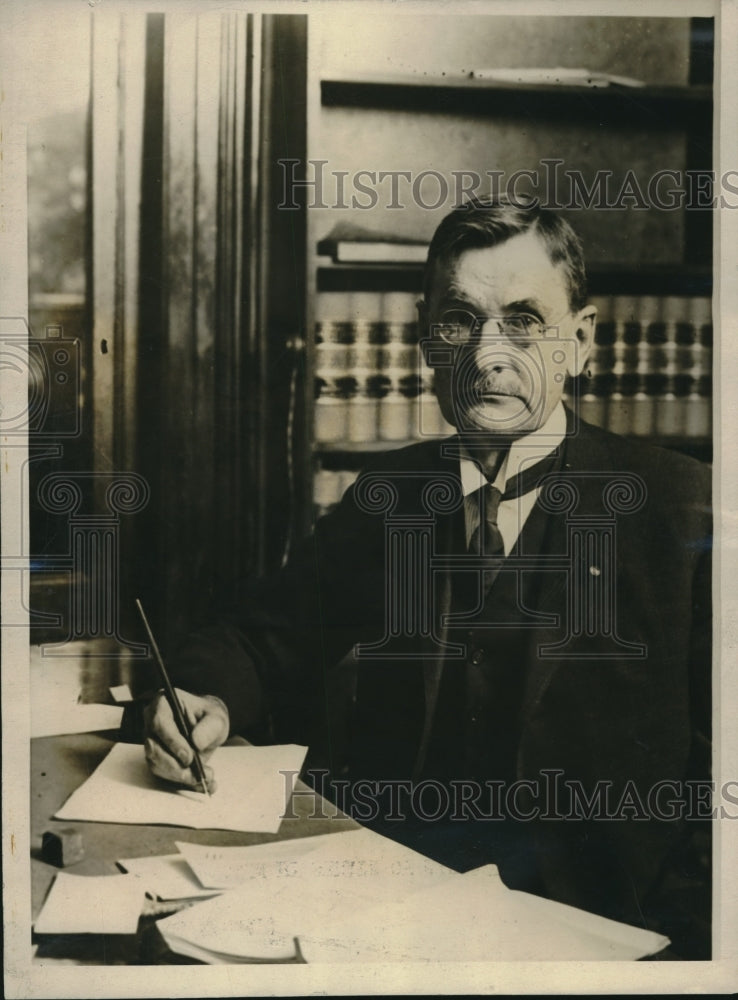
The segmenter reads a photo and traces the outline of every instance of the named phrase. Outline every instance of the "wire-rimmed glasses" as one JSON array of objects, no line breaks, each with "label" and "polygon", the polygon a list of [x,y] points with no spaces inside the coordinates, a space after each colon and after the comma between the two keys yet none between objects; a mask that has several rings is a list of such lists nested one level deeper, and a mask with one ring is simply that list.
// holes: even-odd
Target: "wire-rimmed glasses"
[{"label": "wire-rimmed glasses", "polygon": [[535,316],[525,313],[506,316],[479,316],[466,310],[452,309],[444,312],[440,318],[440,322],[433,325],[433,329],[447,343],[454,346],[467,345],[479,337],[480,332],[487,323],[494,320],[500,334],[514,343],[524,345],[544,336],[550,326]]}]

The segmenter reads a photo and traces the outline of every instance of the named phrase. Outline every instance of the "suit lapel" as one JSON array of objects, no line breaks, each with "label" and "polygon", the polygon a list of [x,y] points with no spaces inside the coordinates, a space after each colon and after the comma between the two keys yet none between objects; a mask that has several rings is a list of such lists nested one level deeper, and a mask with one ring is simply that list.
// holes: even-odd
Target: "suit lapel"
[{"label": "suit lapel", "polygon": [[[433,572],[431,582],[431,593],[432,609],[430,617],[432,635],[424,635],[421,640],[425,710],[423,729],[413,775],[418,778],[424,765],[437,708],[439,692],[446,658],[442,651],[448,647],[449,640],[447,619],[452,608],[452,576],[449,571]],[[435,545],[432,555],[447,556],[459,551],[460,540],[465,536],[465,519],[463,503],[460,508],[448,514],[437,515],[435,523]],[[442,454],[439,447],[439,470],[459,477],[458,459]]]},{"label": "suit lapel", "polygon": [[[560,640],[566,627],[569,610],[569,598],[570,576],[565,569],[542,573],[542,584],[538,594],[538,607],[544,612],[555,616],[556,624],[540,629],[531,630],[526,679],[521,713],[522,735],[552,679],[563,664],[563,659],[541,656],[539,649]],[[601,484],[580,473],[607,467],[607,457],[594,444],[593,436],[587,425],[579,424],[574,434],[573,415],[567,410],[567,430],[569,435],[565,441],[561,474],[564,479],[569,475],[576,475],[575,485],[579,493],[578,512],[598,509]],[[546,556],[566,556],[569,545],[567,513],[545,513],[537,502],[534,512],[546,518],[547,523],[542,551]]]}]

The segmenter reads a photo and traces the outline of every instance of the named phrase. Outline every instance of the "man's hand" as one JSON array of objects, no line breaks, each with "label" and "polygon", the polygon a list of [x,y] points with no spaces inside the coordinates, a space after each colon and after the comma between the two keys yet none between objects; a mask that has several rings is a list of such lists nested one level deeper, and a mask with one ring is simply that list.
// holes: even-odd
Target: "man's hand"
[{"label": "man's hand", "polygon": [[[164,694],[160,693],[146,708],[144,713],[145,731],[144,749],[147,762],[153,774],[168,781],[195,789],[200,789],[201,785],[191,767],[194,755],[192,749],[179,731],[170,706]],[[204,762],[228,737],[230,724],[228,710],[221,700],[213,696],[199,696],[180,690],[175,690],[185,717],[191,729],[193,742]],[[216,786],[212,768],[204,767],[209,792],[213,792]]]}]

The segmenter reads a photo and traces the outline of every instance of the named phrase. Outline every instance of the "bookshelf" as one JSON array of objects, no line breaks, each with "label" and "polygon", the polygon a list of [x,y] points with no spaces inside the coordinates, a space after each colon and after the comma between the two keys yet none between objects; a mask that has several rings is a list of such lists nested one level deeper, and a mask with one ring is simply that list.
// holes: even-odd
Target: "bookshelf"
[{"label": "bookshelf", "polygon": [[[708,267],[697,265],[644,265],[634,269],[621,264],[605,267],[588,267],[588,288],[593,295],[604,294],[712,296],[712,270]],[[378,292],[387,291],[420,293],[422,286],[423,266],[414,264],[328,264],[317,267],[316,292]]]},{"label": "bookshelf", "polygon": [[507,84],[471,78],[456,79],[423,75],[388,76],[366,74],[340,78],[328,77],[321,80],[321,98],[324,106],[443,112],[518,118],[534,115],[548,118],[592,118],[604,127],[619,124],[635,127],[673,129],[675,115],[685,127],[702,128],[711,111],[712,87],[703,85],[623,87],[608,87],[542,84]]},{"label": "bookshelf", "polygon": [[[570,388],[583,418],[611,430],[680,451],[706,462],[711,461],[712,285],[712,212],[681,209],[680,261],[666,263],[640,255],[632,262],[605,259],[603,253],[588,261],[588,285],[599,314],[597,338],[587,371]],[[312,297],[307,377],[317,390],[309,406],[314,515],[329,511],[370,455],[381,450],[402,447],[427,436],[454,432],[433,414],[432,374],[423,366],[414,325],[414,304],[422,288],[423,265],[410,263],[339,263],[325,255],[317,239],[309,249],[309,285]],[[587,126],[594,148],[632,129],[651,151],[669,136],[683,136],[684,171],[710,171],[712,160],[712,20],[691,19],[688,83],[644,87],[517,84],[434,73],[392,74],[356,72],[325,73],[317,80],[313,115],[351,110],[376,128],[384,113],[406,123],[408,113],[433,121],[501,121],[510,132],[519,122],[522,133],[540,123],[556,127]]]},{"label": "bookshelf", "polygon": [[[331,488],[335,489],[334,503],[351,480],[343,474],[359,470],[362,459],[380,450],[403,447],[425,437],[454,433],[440,417],[432,390],[432,374],[421,358],[414,321],[416,292],[359,290],[319,293],[314,347],[316,396],[313,417],[313,455],[317,462],[316,493],[318,510],[330,507]],[[569,388],[568,397],[583,419],[616,432],[684,452],[703,461],[711,461],[711,397],[712,341],[711,300],[708,295],[686,293],[704,287],[698,276],[678,287],[671,281],[661,286],[662,294],[603,294],[601,287],[589,297],[598,310],[596,341],[584,373]],[[624,287],[612,281],[604,287]]]}]

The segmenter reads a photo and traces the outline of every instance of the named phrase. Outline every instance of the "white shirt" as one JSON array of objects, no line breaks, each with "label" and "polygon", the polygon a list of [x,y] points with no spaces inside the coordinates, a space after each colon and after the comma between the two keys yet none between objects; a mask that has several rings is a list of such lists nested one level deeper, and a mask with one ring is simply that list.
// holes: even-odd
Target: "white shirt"
[{"label": "white shirt", "polygon": [[[507,481],[548,456],[562,443],[566,432],[566,415],[563,405],[560,401],[545,423],[533,432],[514,441],[504,458],[492,485],[504,494]],[[497,524],[503,539],[505,556],[509,554],[516,542],[520,533],[538,498],[539,489],[533,489],[522,496],[500,502],[497,518]],[[488,483],[478,464],[470,458],[460,457],[460,475],[462,490],[465,500],[465,521],[467,546],[479,521],[478,503],[466,499]]]}]

